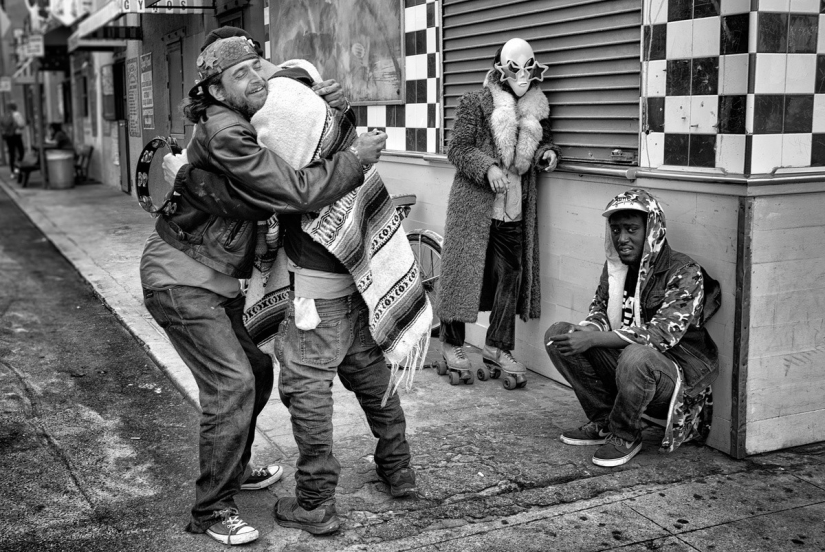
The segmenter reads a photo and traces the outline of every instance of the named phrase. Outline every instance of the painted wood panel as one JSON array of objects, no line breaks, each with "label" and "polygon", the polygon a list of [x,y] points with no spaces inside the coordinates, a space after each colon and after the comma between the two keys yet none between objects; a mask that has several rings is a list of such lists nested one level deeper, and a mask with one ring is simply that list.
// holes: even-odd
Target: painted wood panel
[{"label": "painted wood panel", "polygon": [[825,323],[823,316],[825,300],[825,193],[759,197],[754,204],[752,286],[747,391],[748,418],[746,448],[748,453],[772,450],[825,439],[825,424],[822,420],[825,407]]}]

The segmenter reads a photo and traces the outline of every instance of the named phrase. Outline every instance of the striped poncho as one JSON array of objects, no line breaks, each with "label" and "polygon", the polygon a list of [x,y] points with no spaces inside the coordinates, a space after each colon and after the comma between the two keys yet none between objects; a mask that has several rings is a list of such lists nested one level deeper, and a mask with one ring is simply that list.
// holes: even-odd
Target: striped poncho
[{"label": "striped poncho", "polygon": [[[365,184],[314,215],[303,215],[302,229],[335,256],[349,271],[369,310],[371,333],[393,370],[393,392],[405,379],[409,388],[416,367],[422,367],[428,344],[433,311],[423,288],[420,271],[402,228],[401,220],[377,171],[372,166],[365,171]],[[351,146],[356,137],[354,121],[347,115],[330,108],[308,85],[321,80],[315,68],[305,61],[283,63],[286,69],[268,81],[269,93],[265,106],[251,118],[260,143],[278,154],[296,169]],[[260,239],[253,274],[247,290],[245,321],[252,336],[262,349],[271,353],[273,337],[286,309],[288,297],[288,279],[285,254],[278,254],[277,221],[274,216],[265,225],[265,239]],[[398,368],[410,367],[398,377]]]}]

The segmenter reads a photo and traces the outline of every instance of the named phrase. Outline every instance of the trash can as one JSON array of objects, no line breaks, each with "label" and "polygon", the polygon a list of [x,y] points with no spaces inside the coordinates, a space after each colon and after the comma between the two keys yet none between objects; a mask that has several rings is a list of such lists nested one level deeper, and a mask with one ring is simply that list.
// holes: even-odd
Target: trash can
[{"label": "trash can", "polygon": [[54,149],[45,151],[46,162],[47,166],[49,181],[49,187],[53,189],[66,189],[74,187],[74,151],[70,150]]}]

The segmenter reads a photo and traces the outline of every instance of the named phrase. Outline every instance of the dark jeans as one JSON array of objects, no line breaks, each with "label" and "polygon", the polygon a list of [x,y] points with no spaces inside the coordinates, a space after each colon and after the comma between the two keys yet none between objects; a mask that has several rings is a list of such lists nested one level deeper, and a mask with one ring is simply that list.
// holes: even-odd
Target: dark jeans
[{"label": "dark jeans", "polygon": [[387,475],[410,465],[409,446],[405,436],[406,422],[398,394],[391,396],[384,407],[380,405],[390,380],[390,373],[381,350],[370,335],[368,310],[359,293],[344,298],[314,301],[321,322],[314,330],[302,331],[295,326],[292,302],[276,343],[276,353],[281,363],[279,385],[280,398],[290,411],[293,433],[300,452],[296,466],[296,496],[300,507],[311,510],[334,498],[341,467],[333,453],[333,411],[332,382],[337,373],[344,387],[355,394],[365,414],[373,434],[378,440],[374,456],[375,462]]},{"label": "dark jeans", "polygon": [[4,136],[3,139],[5,140],[9,157],[9,166],[12,171],[18,166],[24,155],[24,147],[22,135],[13,135],[11,136]]},{"label": "dark jeans", "polygon": [[[677,377],[677,370],[673,362],[660,352],[650,347],[636,344],[629,345],[623,349],[592,348],[580,355],[565,358],[551,343],[546,349],[555,366],[571,385],[588,419],[593,422],[608,426],[609,430],[624,440],[631,441],[641,436],[641,416],[645,413],[656,418],[667,418],[671,399]],[[573,324],[563,322],[552,325],[545,334],[545,345],[551,336],[567,333]]]},{"label": "dark jeans", "polygon": [[200,474],[196,482],[195,502],[187,531],[203,533],[212,524],[208,521],[215,511],[236,507],[233,496],[239,491],[245,469],[250,459],[257,417],[269,399],[273,384],[273,367],[271,358],[257,348],[247,332],[242,320],[244,296],[229,299],[201,288],[178,286],[162,291],[144,290],[145,305],[154,318],[165,331],[173,345],[194,376],[198,385],[201,414],[199,449]]},{"label": "dark jeans", "polygon": [[[521,280],[523,240],[522,221],[508,222],[492,220],[490,235],[487,248],[479,310],[491,312],[485,343],[509,351],[513,350],[515,343],[515,327],[517,304]],[[463,345],[465,340],[465,327],[463,322],[457,321],[442,322],[441,333],[443,340],[452,345],[459,346]]]}]

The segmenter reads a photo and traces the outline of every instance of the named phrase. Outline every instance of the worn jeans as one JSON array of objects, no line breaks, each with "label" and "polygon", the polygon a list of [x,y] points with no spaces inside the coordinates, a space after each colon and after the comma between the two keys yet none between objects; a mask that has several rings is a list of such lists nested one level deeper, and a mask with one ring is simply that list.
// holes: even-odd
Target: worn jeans
[{"label": "worn jeans", "polygon": [[[497,347],[511,352],[515,345],[515,328],[517,304],[519,294],[522,270],[523,230],[521,221],[505,222],[493,219],[487,249],[479,310],[491,312],[485,341],[487,345]],[[465,324],[459,321],[442,322],[441,335],[444,341],[455,346],[463,346],[465,339]]]},{"label": "worn jeans", "polygon": [[198,386],[201,411],[199,450],[200,474],[196,482],[195,502],[187,531],[202,533],[211,525],[209,518],[217,511],[227,508],[235,508],[234,495],[238,492],[250,458],[257,417],[269,399],[273,384],[273,359],[258,349],[250,337],[242,321],[244,299],[243,295],[230,299],[204,289],[185,286],[177,286],[163,291],[144,289],[144,302],[150,313],[167,334],[173,345],[194,376]]},{"label": "worn jeans", "polygon": [[346,297],[328,300],[314,300],[321,322],[315,329],[306,331],[296,328],[292,303],[276,342],[276,353],[280,362],[279,393],[284,404],[290,411],[293,432],[299,451],[295,474],[297,502],[302,507],[311,510],[334,498],[341,466],[333,454],[333,410],[332,381],[337,373],[345,388],[355,393],[374,436],[378,439],[374,455],[375,463],[388,475],[410,465],[410,453],[405,434],[406,422],[398,394],[391,395],[383,408],[381,402],[390,381],[390,373],[381,350],[370,335],[368,308],[358,293]]},{"label": "worn jeans", "polygon": [[551,336],[567,333],[573,324],[562,322],[550,326],[545,335],[545,344],[547,352],[557,369],[571,385],[589,421],[608,426],[609,430],[626,441],[632,441],[641,437],[641,416],[646,413],[655,418],[667,418],[671,399],[677,378],[677,370],[673,362],[656,349],[634,343],[622,349],[594,347],[581,354],[568,357],[561,355],[554,345],[546,345]]}]

